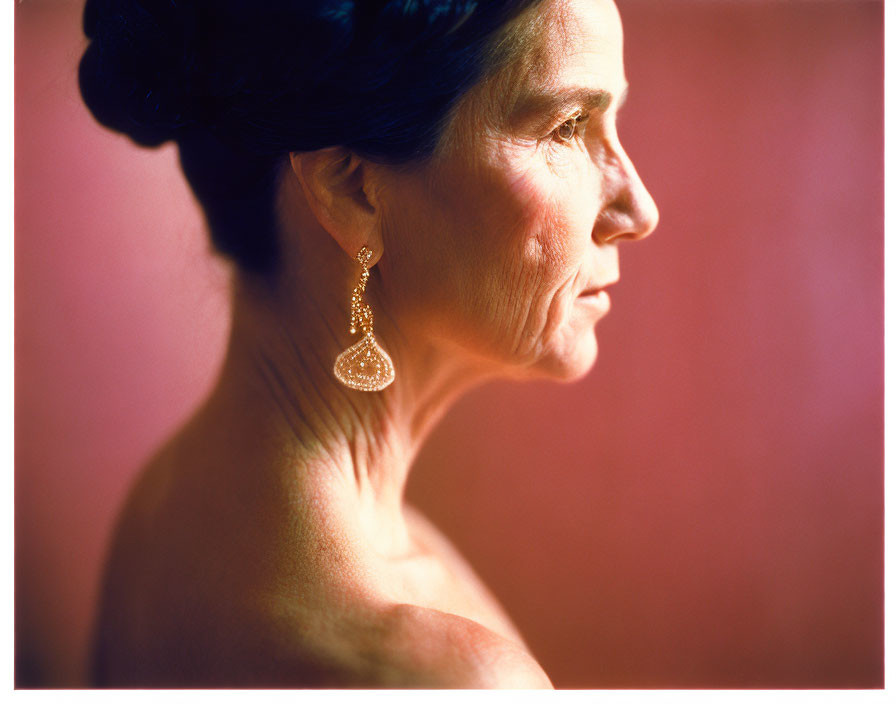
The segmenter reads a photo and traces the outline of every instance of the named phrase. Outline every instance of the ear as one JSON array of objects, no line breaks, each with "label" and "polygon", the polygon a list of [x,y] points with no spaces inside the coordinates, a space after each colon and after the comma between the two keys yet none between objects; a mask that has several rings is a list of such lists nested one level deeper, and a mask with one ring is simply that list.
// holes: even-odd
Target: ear
[{"label": "ear", "polygon": [[332,147],[310,152],[294,152],[290,154],[291,167],[301,185],[311,211],[321,225],[353,260],[361,248],[366,245],[373,253],[372,263],[376,262],[382,254],[382,240],[378,224],[378,214],[371,168],[367,161],[343,147]]}]

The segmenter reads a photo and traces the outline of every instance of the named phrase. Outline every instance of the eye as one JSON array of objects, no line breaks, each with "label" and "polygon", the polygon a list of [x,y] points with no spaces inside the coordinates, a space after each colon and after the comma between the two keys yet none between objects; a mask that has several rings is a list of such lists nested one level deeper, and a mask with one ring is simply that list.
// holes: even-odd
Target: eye
[{"label": "eye", "polygon": [[588,119],[588,114],[577,114],[564,122],[554,130],[553,135],[559,142],[571,142],[578,132],[580,132],[584,124]]}]

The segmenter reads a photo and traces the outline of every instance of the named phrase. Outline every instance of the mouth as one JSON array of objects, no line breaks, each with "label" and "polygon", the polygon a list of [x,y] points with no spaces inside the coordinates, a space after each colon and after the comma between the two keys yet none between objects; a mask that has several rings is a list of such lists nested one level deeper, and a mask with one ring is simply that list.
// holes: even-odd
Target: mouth
[{"label": "mouth", "polygon": [[601,317],[609,312],[611,304],[609,295],[605,289],[611,285],[616,283],[618,279],[617,279],[586,288],[580,293],[577,300],[584,305],[593,308]]},{"label": "mouth", "polygon": [[601,283],[595,285],[585,289],[578,295],[581,297],[596,296],[612,285],[617,284],[620,278],[614,278],[614,279]]}]

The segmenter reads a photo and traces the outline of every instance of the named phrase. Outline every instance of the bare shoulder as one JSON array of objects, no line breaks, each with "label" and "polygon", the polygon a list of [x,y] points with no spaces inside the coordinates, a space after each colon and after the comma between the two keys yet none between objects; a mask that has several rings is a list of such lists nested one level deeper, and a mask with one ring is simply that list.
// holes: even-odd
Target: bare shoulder
[{"label": "bare shoulder", "polygon": [[382,643],[388,659],[405,680],[404,686],[412,686],[439,688],[514,689],[535,689],[552,688],[551,682],[540,666],[523,648],[470,619],[436,610],[401,603],[390,609],[387,619],[386,637]]},{"label": "bare shoulder", "polygon": [[[319,628],[311,628],[315,635],[310,641],[294,640],[289,653],[281,652],[276,658],[281,664],[289,662],[288,671],[281,672],[281,686],[350,687],[356,688],[485,689],[552,689],[551,682],[536,661],[520,646],[470,619],[429,608],[406,604],[396,604],[355,614],[324,635]],[[298,633],[305,629],[291,628],[292,633]]]},{"label": "bare shoulder", "polygon": [[[318,549],[327,542],[310,540],[315,549],[298,542],[284,542],[264,525],[287,523],[282,516],[258,512],[244,515],[246,500],[237,507],[215,510],[216,502],[198,502],[184,487],[183,472],[173,472],[174,461],[167,450],[151,462],[131,492],[110,557],[95,647],[95,683],[105,686],[178,687],[208,686],[412,688],[551,688],[549,678],[522,645],[497,632],[498,627],[426,606],[408,604],[372,585],[369,574],[355,564],[351,555]],[[456,557],[457,569],[470,569],[449,542],[419,513],[413,512],[414,531],[427,544]]]},{"label": "bare shoulder", "polygon": [[466,559],[447,537],[421,512],[407,503],[404,507],[406,520],[412,534],[422,548],[437,556],[453,574],[457,576],[461,583],[472,590],[478,600],[497,618],[500,625],[500,632],[520,644],[525,642],[500,602]]}]

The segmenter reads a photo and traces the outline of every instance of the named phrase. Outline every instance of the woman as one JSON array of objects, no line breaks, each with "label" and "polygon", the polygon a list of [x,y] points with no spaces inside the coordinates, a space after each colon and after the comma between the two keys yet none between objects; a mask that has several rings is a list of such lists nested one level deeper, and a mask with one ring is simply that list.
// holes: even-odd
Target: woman
[{"label": "woman", "polygon": [[619,242],[647,236],[656,227],[657,210],[618,141],[614,119],[626,92],[620,20],[612,0],[559,0],[488,2],[275,2],[261,11],[247,3],[87,2],[84,29],[92,41],[81,63],[81,92],[99,120],[146,145],[177,141],[183,169],[205,211],[215,246],[235,262],[231,337],[219,381],[201,408],[144,469],[123,512],[109,559],[97,630],[94,679],[103,686],[549,687],[551,683],[494,597],[440,532],[402,501],[412,458],[433,425],[460,392],[493,377],[576,379],[596,361],[595,323],[610,310],[605,288],[617,280]]}]

